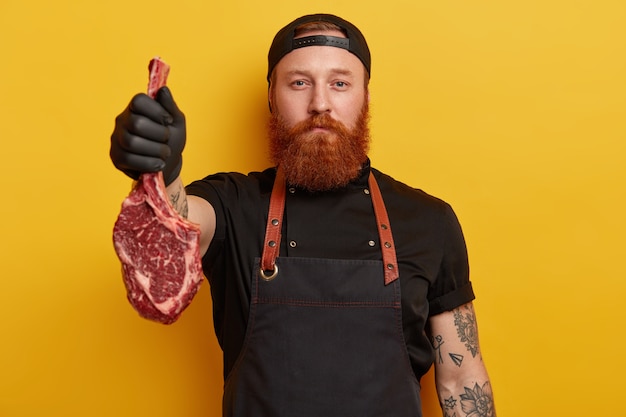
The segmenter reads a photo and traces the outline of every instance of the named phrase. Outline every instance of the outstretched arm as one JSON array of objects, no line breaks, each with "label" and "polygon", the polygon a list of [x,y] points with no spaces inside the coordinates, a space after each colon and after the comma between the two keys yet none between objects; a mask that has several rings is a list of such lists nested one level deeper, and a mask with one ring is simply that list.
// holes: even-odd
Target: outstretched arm
[{"label": "outstretched arm", "polygon": [[196,196],[187,196],[180,175],[166,188],[167,194],[172,205],[177,212],[183,217],[200,226],[200,256],[204,255],[215,234],[215,226],[216,220],[214,208],[205,200]]},{"label": "outstretched arm", "polygon": [[435,350],[435,378],[438,395],[444,417],[496,417],[492,388],[482,356],[479,345],[476,317],[472,303],[468,303],[457,308],[432,317],[429,322],[431,342]]}]

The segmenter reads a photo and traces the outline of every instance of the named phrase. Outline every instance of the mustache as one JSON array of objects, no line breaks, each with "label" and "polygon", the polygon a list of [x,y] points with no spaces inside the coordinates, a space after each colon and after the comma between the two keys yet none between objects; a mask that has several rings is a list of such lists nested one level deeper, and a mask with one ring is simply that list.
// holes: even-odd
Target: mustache
[{"label": "mustache", "polygon": [[316,114],[307,119],[296,124],[289,131],[289,136],[304,134],[316,128],[322,128],[330,131],[342,136],[349,134],[349,129],[342,123],[334,119],[328,113],[324,113],[320,114]]}]

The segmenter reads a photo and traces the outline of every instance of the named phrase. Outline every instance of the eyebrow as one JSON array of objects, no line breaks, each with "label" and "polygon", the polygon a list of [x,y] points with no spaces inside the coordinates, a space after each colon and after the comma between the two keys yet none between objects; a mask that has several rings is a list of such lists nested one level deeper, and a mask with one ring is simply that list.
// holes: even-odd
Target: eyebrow
[{"label": "eyebrow", "polygon": [[[352,70],[341,68],[334,68],[329,71],[332,75],[338,74],[336,75],[350,76],[354,76],[354,74]],[[297,75],[302,75],[307,76],[311,75],[311,71],[302,69],[295,69],[286,72],[286,75],[290,76]]]}]

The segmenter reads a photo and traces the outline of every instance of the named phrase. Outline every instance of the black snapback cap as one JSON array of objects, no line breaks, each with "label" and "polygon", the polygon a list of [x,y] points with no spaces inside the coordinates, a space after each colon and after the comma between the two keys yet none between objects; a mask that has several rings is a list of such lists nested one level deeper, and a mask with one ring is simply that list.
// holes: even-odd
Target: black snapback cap
[{"label": "black snapback cap", "polygon": [[[268,70],[267,77],[268,83],[274,68],[283,57],[294,49],[310,46],[331,46],[345,49],[352,53],[359,58],[364,65],[369,75],[371,75],[371,58],[369,49],[366,41],[363,35],[358,28],[349,22],[337,16],[329,14],[313,14],[300,17],[287,25],[278,32],[274,38],[268,54]],[[314,22],[325,22],[334,24],[341,28],[346,34],[346,38],[323,35],[307,36],[296,39],[294,39],[296,28],[304,24]]]}]

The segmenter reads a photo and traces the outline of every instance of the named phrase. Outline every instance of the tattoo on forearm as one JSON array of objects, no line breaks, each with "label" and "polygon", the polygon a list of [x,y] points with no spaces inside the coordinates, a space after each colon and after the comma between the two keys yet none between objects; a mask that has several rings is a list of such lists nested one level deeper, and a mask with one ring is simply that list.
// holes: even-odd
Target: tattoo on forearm
[{"label": "tattoo on forearm", "polygon": [[449,355],[454,364],[458,367],[461,367],[464,357],[464,356],[460,354],[450,353],[449,354]]},{"label": "tattoo on forearm", "polygon": [[[445,342],[440,334],[435,336],[431,338],[431,343],[433,347],[436,352],[436,356],[437,363],[442,364],[444,363],[442,352],[442,346]],[[463,355],[455,353],[448,353],[449,357],[456,366],[461,367],[464,357]]]},{"label": "tattoo on forearm", "polygon": [[443,339],[441,335],[438,335],[431,338],[431,343],[437,354],[437,359],[439,364],[443,364],[443,358],[441,352],[441,347],[444,343]]},{"label": "tattoo on forearm", "polygon": [[478,334],[475,314],[472,306],[470,305],[460,308],[458,308],[453,311],[454,315],[454,323],[457,329],[457,333],[461,342],[465,343],[466,348],[469,350],[474,358],[479,353]]},{"label": "tattoo on forearm", "polygon": [[460,395],[461,403],[461,408],[465,415],[471,417],[496,417],[492,390],[489,382],[487,382],[481,387],[476,383],[473,388],[464,387],[465,393]]},{"label": "tattoo on forearm", "polygon": [[460,403],[453,395],[448,398],[444,398],[440,405],[443,411],[444,417],[457,417],[457,412],[462,411],[463,415],[467,417],[496,417],[496,414],[491,386],[489,382],[485,382],[481,388],[477,382],[473,388],[468,387],[464,387],[464,393],[459,395]]},{"label": "tattoo on forearm", "polygon": [[456,406],[457,400],[452,397],[454,396],[450,396],[448,399],[444,399],[444,401],[443,408],[448,409],[452,409]]},{"label": "tattoo on forearm", "polygon": [[170,199],[171,203],[174,208],[183,218],[188,219],[188,205],[185,193],[179,189],[174,193],[170,194]]}]

